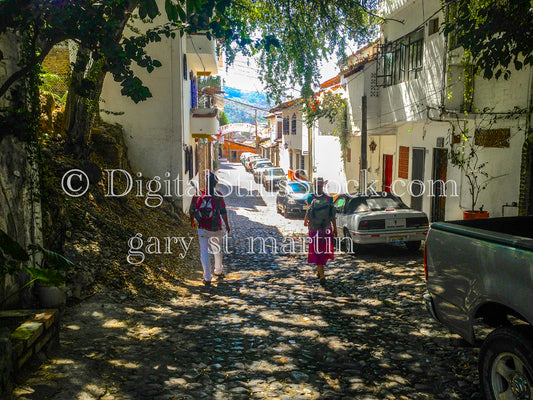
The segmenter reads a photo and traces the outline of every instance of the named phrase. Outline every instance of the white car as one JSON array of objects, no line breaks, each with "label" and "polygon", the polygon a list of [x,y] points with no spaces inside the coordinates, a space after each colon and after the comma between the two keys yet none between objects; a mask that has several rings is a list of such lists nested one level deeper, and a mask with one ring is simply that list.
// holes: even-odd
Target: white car
[{"label": "white car", "polygon": [[279,167],[275,167],[271,168],[267,168],[262,171],[261,180],[266,190],[274,190],[279,187],[282,180],[286,180],[286,175],[283,169]]},{"label": "white car", "polygon": [[240,162],[243,163],[245,159],[246,158],[255,154],[256,153],[247,152],[243,152],[242,154],[241,152],[240,158]]},{"label": "white car", "polygon": [[254,158],[245,163],[245,168],[247,171],[248,172],[253,173],[253,169],[257,163],[264,162],[270,162],[270,160],[266,158]]},{"label": "white car", "polygon": [[261,156],[257,154],[253,153],[250,153],[245,156],[241,158],[242,165],[246,167],[246,163],[251,160],[254,159],[261,158]]},{"label": "white car", "polygon": [[338,197],[334,203],[336,211],[337,232],[343,246],[352,251],[361,245],[370,244],[388,243],[392,244],[403,243],[410,250],[415,251],[420,248],[421,241],[425,240],[429,227],[428,217],[424,212],[413,210],[403,203],[401,199],[391,194],[369,196],[357,194],[343,194]]},{"label": "white car", "polygon": [[272,168],[274,164],[270,161],[263,161],[265,162],[261,162],[255,163],[255,164],[252,171],[254,176],[254,180],[257,184],[258,183],[262,184],[262,179],[263,171],[267,168]]}]

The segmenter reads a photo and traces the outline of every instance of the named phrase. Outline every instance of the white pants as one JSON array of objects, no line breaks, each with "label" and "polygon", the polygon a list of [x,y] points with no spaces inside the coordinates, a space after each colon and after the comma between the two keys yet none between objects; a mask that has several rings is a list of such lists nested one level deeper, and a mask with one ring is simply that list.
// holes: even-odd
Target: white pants
[{"label": "white pants", "polygon": [[222,248],[223,230],[211,231],[203,229],[198,229],[199,240],[201,255],[201,261],[203,268],[204,279],[207,281],[211,281],[211,271],[210,254],[214,254],[215,268],[215,274],[219,274],[223,273],[223,267],[222,263],[223,257]]}]

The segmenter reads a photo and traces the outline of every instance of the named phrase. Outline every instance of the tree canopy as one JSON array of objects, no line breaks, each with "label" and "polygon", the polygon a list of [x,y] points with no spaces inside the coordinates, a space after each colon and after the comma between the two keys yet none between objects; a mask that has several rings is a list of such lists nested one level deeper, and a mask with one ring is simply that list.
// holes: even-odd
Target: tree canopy
[{"label": "tree canopy", "polygon": [[498,78],[502,76],[506,79],[510,77],[512,69],[520,70],[523,66],[533,64],[533,5],[530,0],[458,0],[450,2],[450,10],[445,32],[452,35],[457,43],[470,53],[478,70],[485,78],[489,79],[493,77]]},{"label": "tree canopy", "polygon": [[[318,85],[320,77],[319,66],[320,59],[341,58],[348,53],[353,53],[356,49],[349,49],[350,44],[366,44],[376,32],[379,18],[373,13],[378,4],[376,0],[367,1],[339,0],[328,1],[318,0],[233,0],[225,15],[228,23],[238,30],[240,40],[234,43],[226,43],[226,49],[230,62],[235,53],[245,47],[244,53],[258,55],[260,70],[260,77],[266,87],[269,97],[278,100],[286,88],[300,88],[304,97],[313,95],[313,84]],[[253,36],[258,38],[254,43]]]},{"label": "tree canopy", "polygon": [[[173,37],[178,33],[193,33],[199,30],[210,30],[218,36],[224,36],[216,14],[222,14],[231,0],[190,0],[184,4],[170,0],[164,0],[165,9],[160,11],[157,0],[3,0],[0,4],[0,34],[9,31],[13,31],[26,38],[32,51],[31,56],[21,61],[21,68],[8,78],[0,88],[0,96],[4,95],[14,82],[25,76],[37,64],[41,63],[53,46],[67,39],[73,40],[88,51],[94,61],[101,60],[103,70],[112,73],[116,81],[121,82],[123,94],[129,96],[137,102],[151,96],[150,92],[135,75],[131,67],[134,63],[150,72],[161,65],[159,61],[151,58],[144,50],[148,43],[160,41],[163,36]],[[131,37],[122,38],[124,28],[138,6],[138,18],[147,20],[156,18],[161,12],[165,13],[167,22]]]},{"label": "tree canopy", "polygon": [[[373,12],[377,0],[338,0],[325,2],[320,0],[126,0],[3,0],[0,4],[0,34],[10,30],[26,34],[34,50],[33,56],[26,60],[19,70],[0,86],[0,96],[4,95],[12,84],[29,72],[33,66],[40,63],[54,45],[66,39],[71,39],[90,51],[93,58],[102,59],[102,67],[123,85],[122,93],[137,102],[151,96],[150,91],[130,68],[134,63],[150,72],[162,64],[143,51],[148,42],[160,41],[163,36],[204,31],[210,36],[222,39],[230,63],[240,50],[248,55],[258,55],[261,67],[261,77],[270,95],[278,100],[286,87],[300,86],[305,95],[310,95],[312,84],[319,81],[319,59],[343,55],[350,41],[365,42],[373,31],[375,19]],[[128,38],[122,36],[125,25],[138,6],[138,18],[149,20],[163,14],[168,22]]]}]

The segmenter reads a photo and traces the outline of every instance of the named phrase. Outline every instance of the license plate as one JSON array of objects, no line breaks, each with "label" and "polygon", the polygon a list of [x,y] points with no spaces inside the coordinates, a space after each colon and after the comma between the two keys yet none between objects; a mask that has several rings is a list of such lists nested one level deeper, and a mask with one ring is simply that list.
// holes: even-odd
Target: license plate
[{"label": "license plate", "polygon": [[389,239],[391,239],[390,243],[393,244],[400,244],[404,242],[404,237],[400,236],[394,236]]},{"label": "license plate", "polygon": [[406,226],[406,220],[404,219],[386,219],[385,222],[385,227],[388,229],[401,228],[405,228]]},{"label": "license plate", "polygon": [[310,206],[311,205],[304,205],[303,208],[303,210],[307,210]]}]

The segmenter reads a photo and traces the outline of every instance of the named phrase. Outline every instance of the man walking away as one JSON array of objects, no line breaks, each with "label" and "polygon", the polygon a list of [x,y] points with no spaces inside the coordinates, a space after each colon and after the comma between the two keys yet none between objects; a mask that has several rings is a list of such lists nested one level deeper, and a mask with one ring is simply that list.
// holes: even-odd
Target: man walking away
[{"label": "man walking away", "polygon": [[197,195],[192,198],[189,214],[191,221],[191,226],[195,229],[198,225],[198,232],[201,256],[201,261],[203,268],[203,284],[208,288],[211,283],[211,271],[210,254],[214,255],[215,268],[214,273],[216,277],[220,280],[224,278],[222,246],[223,231],[222,230],[222,219],[224,222],[226,231],[229,235],[230,230],[225,203],[223,197],[215,190],[218,180],[215,174],[208,170],[205,171],[206,184],[205,188]]}]

